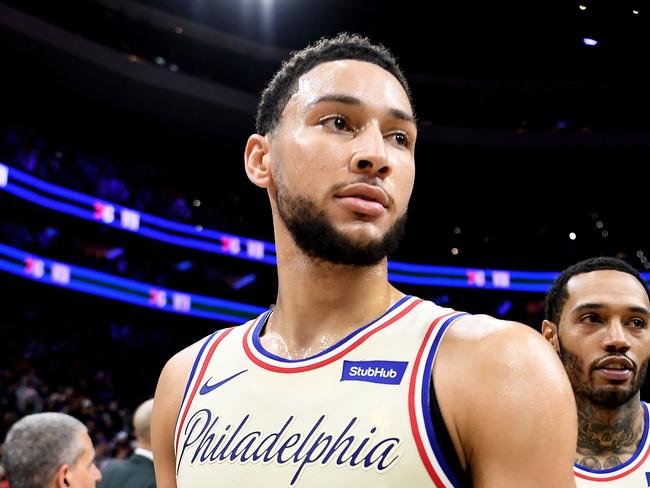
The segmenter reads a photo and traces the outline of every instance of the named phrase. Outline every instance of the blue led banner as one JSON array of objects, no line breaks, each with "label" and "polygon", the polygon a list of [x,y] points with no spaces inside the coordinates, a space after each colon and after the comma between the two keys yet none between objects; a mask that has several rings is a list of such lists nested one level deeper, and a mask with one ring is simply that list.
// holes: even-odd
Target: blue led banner
[{"label": "blue led banner", "polygon": [[171,244],[275,265],[275,244],[268,242],[236,236],[196,226],[175,222],[141,212],[91,196],[61,187],[41,180],[16,169],[0,163],[0,189],[38,205],[70,215],[141,235],[153,239]]},{"label": "blue led banner", "polygon": [[[11,167],[0,163],[0,189],[43,207],[175,245],[256,261],[272,265],[276,265],[276,249],[273,243],[196,227],[168,220],[128,208],[46,182]],[[388,261],[389,281],[396,283],[422,286],[490,289],[529,292],[546,292],[558,272],[541,272],[437,266]],[[644,278],[648,281],[650,273],[645,273]]]},{"label": "blue led banner", "polygon": [[259,307],[165,288],[136,281],[41,257],[0,243],[0,270],[25,278],[42,283],[78,291],[102,297],[163,311],[212,319],[230,323],[244,323],[262,313],[266,309]]}]

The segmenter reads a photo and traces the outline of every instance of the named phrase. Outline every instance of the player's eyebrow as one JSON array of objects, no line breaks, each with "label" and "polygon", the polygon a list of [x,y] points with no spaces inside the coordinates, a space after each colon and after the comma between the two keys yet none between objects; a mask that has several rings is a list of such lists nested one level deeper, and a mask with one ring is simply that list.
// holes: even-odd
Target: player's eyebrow
[{"label": "player's eyebrow", "polygon": [[[332,102],[341,103],[353,106],[359,106],[363,104],[362,100],[354,96],[334,93],[335,94],[326,94],[309,103],[305,108],[305,111],[312,107],[321,103]],[[391,117],[407,121],[415,125],[416,122],[414,117],[401,109],[391,108],[389,111]]]},{"label": "player's eyebrow", "polygon": [[[578,313],[584,310],[592,309],[593,310],[601,310],[607,307],[603,304],[599,303],[585,303],[579,305],[573,309],[572,313]],[[644,307],[640,306],[631,306],[626,308],[627,310],[644,315],[650,315],[650,311]]]}]

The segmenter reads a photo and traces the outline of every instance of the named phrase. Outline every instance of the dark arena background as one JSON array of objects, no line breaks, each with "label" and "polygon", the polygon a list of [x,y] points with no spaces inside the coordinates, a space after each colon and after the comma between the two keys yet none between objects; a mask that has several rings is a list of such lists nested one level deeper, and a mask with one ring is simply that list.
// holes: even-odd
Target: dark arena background
[{"label": "dark arena background", "polygon": [[[217,329],[248,320],[275,301],[277,285],[271,219],[266,193],[248,182],[242,164],[246,137],[253,132],[257,96],[288,53],[320,37],[344,31],[361,33],[393,49],[412,86],[419,123],[416,182],[405,240],[390,261],[391,280],[400,290],[459,309],[523,322],[538,330],[543,318],[543,296],[557,272],[580,259],[600,255],[620,256],[650,278],[649,167],[650,149],[650,87],[646,66],[650,45],[650,10],[644,1],[522,2],[529,6],[438,2],[251,0],[70,0],[63,2],[1,1],[0,13],[0,440],[14,421],[30,411],[63,410],[83,419],[91,430],[99,461],[127,455],[131,447],[130,417],[134,407],[153,395],[159,372],[169,356]],[[650,401],[646,386],[641,397]]]}]

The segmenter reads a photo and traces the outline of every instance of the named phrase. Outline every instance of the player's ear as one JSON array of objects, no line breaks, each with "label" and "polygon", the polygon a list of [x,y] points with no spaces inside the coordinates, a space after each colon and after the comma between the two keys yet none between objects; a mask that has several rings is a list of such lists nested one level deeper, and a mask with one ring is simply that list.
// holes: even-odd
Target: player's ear
[{"label": "player's ear", "polygon": [[258,134],[253,134],[248,139],[245,150],[244,158],[245,168],[248,178],[256,185],[262,188],[269,188],[272,180],[270,148],[269,137]]},{"label": "player's ear", "polygon": [[560,350],[559,345],[559,341],[558,330],[557,325],[552,322],[547,320],[543,320],[541,330],[543,336],[553,347],[558,354]]},{"label": "player's ear", "polygon": [[70,467],[66,464],[62,464],[57,470],[54,477],[53,484],[54,488],[66,488],[70,486],[70,484],[67,478],[70,473]]}]

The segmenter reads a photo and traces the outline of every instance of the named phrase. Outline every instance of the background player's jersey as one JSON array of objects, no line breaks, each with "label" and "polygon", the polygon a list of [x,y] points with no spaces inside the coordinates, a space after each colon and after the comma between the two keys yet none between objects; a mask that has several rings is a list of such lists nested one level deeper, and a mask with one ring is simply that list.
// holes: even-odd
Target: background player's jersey
[{"label": "background player's jersey", "polygon": [[359,329],[325,351],[304,360],[288,360],[264,351],[258,337],[270,311],[241,326],[218,331],[205,340],[192,369],[179,414],[175,432],[176,471],[178,488],[259,487],[328,487],[402,487],[459,486],[449,466],[442,457],[430,415],[429,390],[433,360],[443,335],[451,323],[462,314],[413,297],[405,297],[378,319]]},{"label": "background player's jersey", "polygon": [[626,462],[621,465],[614,468],[603,470],[592,470],[576,464],[574,468],[574,472],[576,479],[576,484],[578,488],[587,487],[591,488],[595,487],[604,488],[631,488],[635,487],[642,488],[647,488],[650,484],[650,460],[648,456],[650,452],[650,445],[648,433],[649,415],[648,410],[648,406],[645,402],[641,402],[644,413],[644,429],[643,436],[635,454]]}]

